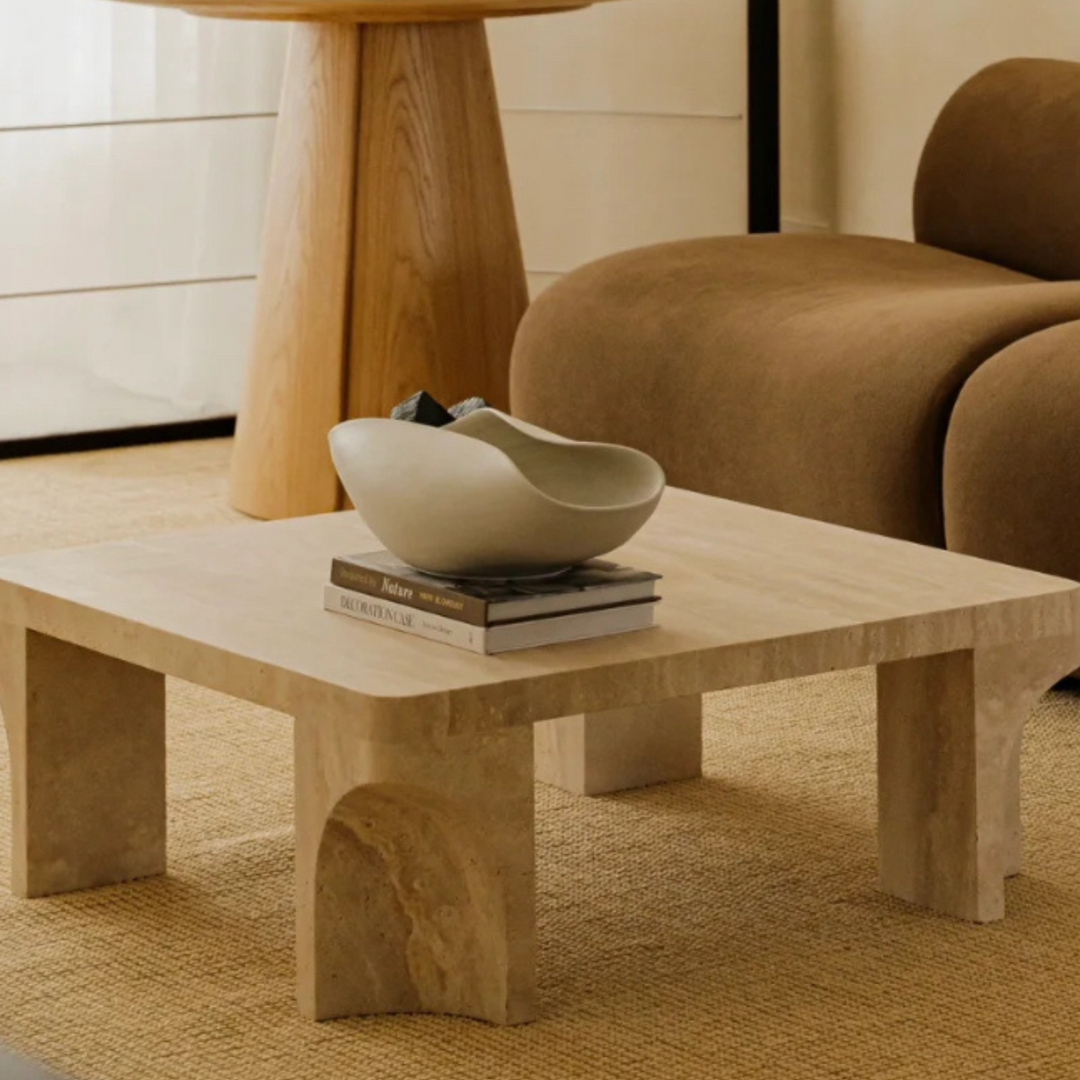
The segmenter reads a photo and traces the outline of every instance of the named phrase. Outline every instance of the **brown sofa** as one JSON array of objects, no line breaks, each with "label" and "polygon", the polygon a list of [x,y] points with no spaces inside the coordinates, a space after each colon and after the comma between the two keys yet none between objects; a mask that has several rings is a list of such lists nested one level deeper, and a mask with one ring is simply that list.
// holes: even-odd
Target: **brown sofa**
[{"label": "brown sofa", "polygon": [[534,303],[521,326],[512,363],[512,408],[517,415],[573,437],[616,441],[641,447],[662,462],[673,484],[743,501],[1080,578],[1080,84],[1080,63],[1016,59],[988,68],[963,86],[946,106],[926,145],[915,189],[916,243],[867,237],[786,235],[704,239],[630,251],[584,267],[557,283]]}]

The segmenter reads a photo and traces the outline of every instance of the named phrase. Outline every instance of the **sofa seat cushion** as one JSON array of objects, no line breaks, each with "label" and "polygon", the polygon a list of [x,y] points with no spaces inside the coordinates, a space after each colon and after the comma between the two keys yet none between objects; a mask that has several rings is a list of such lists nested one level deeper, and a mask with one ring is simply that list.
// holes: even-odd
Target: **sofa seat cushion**
[{"label": "sofa seat cushion", "polygon": [[1073,579],[1080,579],[1080,323],[1072,322],[1030,337],[1005,350],[981,366],[963,388],[954,411],[947,438],[944,477],[946,532],[950,549]]},{"label": "sofa seat cushion", "polygon": [[780,235],[691,240],[640,249],[593,263],[561,279],[535,302],[522,322],[514,352],[511,377],[512,409],[518,416],[574,438],[620,442],[643,449],[662,462],[671,483],[711,494],[924,543],[942,544],[941,471],[948,417],[962,386],[981,363],[1020,338],[1080,316],[1080,282],[1049,283],[931,247],[893,240],[840,236]]}]

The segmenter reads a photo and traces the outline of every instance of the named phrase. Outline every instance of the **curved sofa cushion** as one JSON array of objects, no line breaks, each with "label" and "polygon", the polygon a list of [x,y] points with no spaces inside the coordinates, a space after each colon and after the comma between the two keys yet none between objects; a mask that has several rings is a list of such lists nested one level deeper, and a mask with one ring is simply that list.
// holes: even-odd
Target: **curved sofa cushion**
[{"label": "curved sofa cushion", "polygon": [[914,205],[916,240],[1050,280],[1079,279],[1080,269],[1080,63],[1043,59],[1018,59],[995,64],[973,77],[948,101],[926,143],[916,179]]},{"label": "curved sofa cushion", "polygon": [[944,486],[947,542],[950,548],[970,554],[1080,580],[1080,324],[1072,322],[1022,340],[985,363],[966,384],[955,406],[946,443]]},{"label": "curved sofa cushion", "polygon": [[943,543],[941,461],[949,412],[965,379],[986,359],[1023,336],[1080,316],[1080,283],[1048,284],[929,247],[880,239],[786,235],[695,240],[641,249],[590,264],[561,280],[533,303],[520,328],[511,365],[512,408],[518,416],[572,437],[628,443],[656,456],[677,486],[934,545]]}]

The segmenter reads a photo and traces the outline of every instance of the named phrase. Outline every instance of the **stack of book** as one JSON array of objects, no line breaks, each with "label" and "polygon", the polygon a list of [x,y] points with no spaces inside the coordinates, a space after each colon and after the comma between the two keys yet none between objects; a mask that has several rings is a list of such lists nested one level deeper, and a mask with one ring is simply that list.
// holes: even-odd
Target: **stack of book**
[{"label": "stack of book", "polygon": [[654,625],[659,576],[601,560],[592,560],[555,577],[532,580],[480,581],[433,577],[410,568],[385,551],[334,558],[330,582],[325,588],[325,609],[479,653],[493,654],[644,629]]}]

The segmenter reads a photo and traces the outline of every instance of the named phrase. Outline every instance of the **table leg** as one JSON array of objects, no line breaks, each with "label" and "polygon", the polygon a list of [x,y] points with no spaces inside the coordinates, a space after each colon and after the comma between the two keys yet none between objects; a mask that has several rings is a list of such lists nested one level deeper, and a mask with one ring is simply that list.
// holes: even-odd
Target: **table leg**
[{"label": "table leg", "polygon": [[503,410],[509,407],[509,360],[516,332],[529,301],[495,88],[484,23],[473,23],[377,24],[363,28],[360,141],[352,331],[348,383],[348,416],[387,415],[396,402],[426,388],[449,404],[477,394]]},{"label": "table leg", "polygon": [[691,696],[645,706],[604,711],[543,722],[536,725],[536,779],[578,795],[597,795],[698,777],[702,775],[702,716],[700,696]]},{"label": "table leg", "polygon": [[241,511],[264,519],[326,512],[337,508],[339,486],[327,446],[327,432],[343,418],[356,164],[360,28],[350,24],[298,24],[291,32],[268,195],[253,337],[237,428],[230,480],[230,501]]},{"label": "table leg", "polygon": [[296,719],[296,792],[298,999],[302,1014],[320,1020],[352,1015],[400,1012],[448,1013],[507,1025],[532,1020],[535,1012],[535,902],[532,732],[527,726],[478,736],[451,737],[431,746],[369,742],[356,736],[348,717],[322,716]]},{"label": "table leg", "polygon": [[478,22],[354,26],[312,23],[293,28],[270,189],[253,348],[230,481],[233,505],[257,517],[289,517],[338,509],[341,495],[327,447],[327,432],[338,421],[354,416],[386,416],[395,403],[424,388],[449,404],[477,394],[499,407],[508,408],[508,370],[513,338],[529,301],[484,25]]},{"label": "table leg", "polygon": [[1080,662],[1080,644],[1072,637],[881,664],[878,668],[878,802],[881,887],[901,899],[970,921],[987,922],[1002,919],[1005,911],[1004,879],[1020,871],[1022,841],[1020,821],[1020,749],[1024,724],[1039,696]]},{"label": "table leg", "polygon": [[165,693],[162,675],[29,630],[0,626],[0,695],[10,751],[13,795],[13,892],[22,897],[38,897],[134,880],[166,871]]}]

